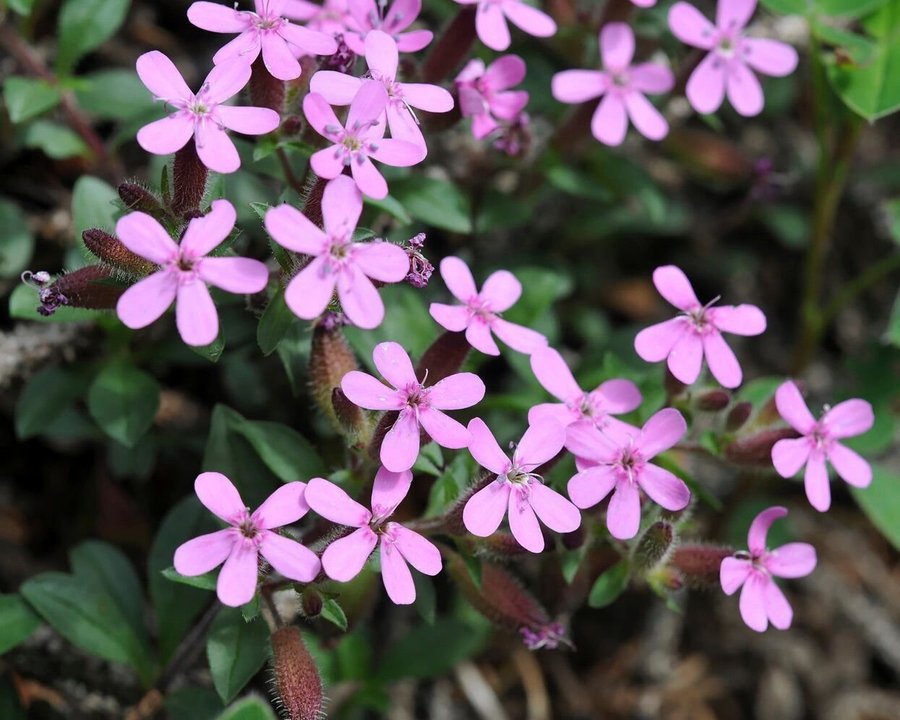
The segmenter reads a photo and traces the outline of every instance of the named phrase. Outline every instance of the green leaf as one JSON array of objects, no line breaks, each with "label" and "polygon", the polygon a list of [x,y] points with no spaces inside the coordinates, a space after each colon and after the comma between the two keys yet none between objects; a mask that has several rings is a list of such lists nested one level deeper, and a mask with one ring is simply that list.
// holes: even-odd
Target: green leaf
[{"label": "green leaf", "polygon": [[886,341],[896,347],[900,347],[900,292],[898,292],[894,302],[885,336]]},{"label": "green leaf", "polygon": [[334,599],[330,598],[324,601],[322,607],[321,616],[342,630],[346,632],[348,625],[348,621],[345,613],[342,607]]},{"label": "green leaf", "polygon": [[29,229],[25,218],[17,206],[6,200],[0,199],[0,258],[0,278],[9,278],[17,276],[26,268],[32,257],[35,241]]},{"label": "green leaf", "polygon": [[226,608],[221,610],[212,624],[207,642],[207,655],[214,686],[224,702],[228,703],[235,697],[262,667],[270,653],[269,632],[264,621],[260,617],[246,623],[239,608]]},{"label": "green leaf", "polygon": [[623,559],[614,565],[597,578],[589,594],[588,605],[593,608],[602,608],[608,606],[618,598],[626,588],[630,575],[630,569],[627,560]]},{"label": "green leaf", "polygon": [[311,443],[296,431],[283,424],[266,421],[254,421],[244,420],[234,424],[233,429],[244,437],[255,450],[265,465],[283,482],[290,482],[298,480],[307,480],[311,477],[325,475],[325,467]]},{"label": "green leaf", "polygon": [[243,699],[232,705],[223,712],[218,718],[218,720],[277,720],[276,716],[268,702],[259,697],[252,696]]},{"label": "green leaf", "polygon": [[107,69],[79,76],[75,92],[78,105],[92,115],[100,118],[121,121],[145,115],[155,104],[152,95],[143,84],[134,70],[116,69]]},{"label": "green leaf", "polygon": [[392,193],[412,217],[434,227],[458,233],[468,234],[472,232],[472,213],[469,200],[452,182],[426,177],[410,177],[392,181],[391,186]]},{"label": "green leaf", "polygon": [[0,655],[4,654],[28,638],[37,628],[40,624],[40,619],[22,599],[19,595],[15,594],[0,595]]},{"label": "green leaf", "polygon": [[205,346],[188,346],[191,351],[209,361],[215,364],[219,360],[224,350],[225,344],[224,339],[221,334],[213,342]]},{"label": "green leaf", "polygon": [[76,182],[73,188],[71,207],[72,211],[74,231],[79,242],[83,231],[93,228],[98,228],[110,231],[114,229],[116,219],[120,213],[119,204],[119,198],[116,189],[101,179],[88,175],[83,175]]},{"label": "green leaf", "polygon": [[396,219],[402,225],[408,225],[412,223],[413,219],[403,206],[395,197],[389,195],[383,199],[375,199],[365,196],[364,199],[365,204],[375,207],[387,213]]},{"label": "green leaf", "polygon": [[406,678],[430,678],[444,674],[460,662],[471,657],[479,651],[485,640],[485,636],[463,621],[453,618],[441,618],[432,625],[418,625],[387,649],[378,667],[377,674],[378,679],[385,682]]},{"label": "green leaf", "polygon": [[126,446],[132,447],[151,427],[160,402],[160,386],[153,377],[125,361],[114,361],[108,365],[97,375],[88,392],[88,407],[91,415],[106,434]]},{"label": "green leaf", "polygon": [[32,376],[19,396],[16,406],[15,419],[16,436],[20,439],[26,439],[40,434],[67,408],[84,392],[86,385],[84,374],[74,368],[63,368],[50,366],[42,369]]},{"label": "green leaf", "polygon": [[214,570],[198,576],[184,576],[177,572],[174,567],[168,567],[162,571],[162,575],[169,580],[192,587],[207,590],[215,590],[217,584],[218,572]]},{"label": "green leaf", "polygon": [[22,141],[25,147],[40,150],[50,158],[57,160],[86,155],[89,148],[79,135],[67,127],[47,120],[37,120],[28,124],[22,136]]},{"label": "green leaf", "polygon": [[900,198],[895,198],[884,202],[883,206],[888,220],[891,236],[896,244],[900,245]]},{"label": "green leaf", "polygon": [[213,720],[218,717],[223,709],[224,705],[216,693],[211,689],[203,687],[182,687],[167,694],[165,698],[166,717],[170,720]]},{"label": "green leaf", "polygon": [[130,0],[66,0],[59,14],[59,44],[56,65],[58,73],[62,75],[68,75],[81,57],[98,47],[113,35],[123,23],[130,6]]},{"label": "green leaf", "polygon": [[[26,17],[30,15],[37,0],[4,0],[6,5],[15,12]],[[0,8],[4,4],[0,1]]]},{"label": "green leaf", "polygon": [[880,465],[872,465],[873,476],[871,484],[866,488],[857,488],[850,485],[850,490],[856,501],[872,522],[893,545],[896,549],[900,550],[900,474]]},{"label": "green leaf", "polygon": [[[5,720],[27,720],[25,709],[22,707],[17,687],[15,683],[11,672],[5,672],[0,675],[0,716]],[[0,0],[0,6],[2,6],[2,0]]]},{"label": "green leaf", "polygon": [[278,345],[295,322],[297,318],[286,304],[284,296],[284,289],[279,289],[277,293],[273,296],[260,319],[257,331],[257,342],[264,355],[268,356],[277,349]]},{"label": "green leaf", "polygon": [[413,570],[412,573],[416,591],[416,597],[413,606],[419,616],[429,625],[434,624],[436,617],[436,591],[432,579],[428,576],[420,572]]},{"label": "green leaf", "polygon": [[11,76],[4,81],[4,99],[10,119],[13,123],[20,123],[42,114],[58,105],[61,99],[61,93],[59,87],[41,79],[34,79],[16,76]]},{"label": "green leaf", "polygon": [[861,17],[871,12],[884,4],[887,0],[761,0],[761,4],[774,12],[782,14],[791,14],[815,16],[817,15],[851,17]]}]

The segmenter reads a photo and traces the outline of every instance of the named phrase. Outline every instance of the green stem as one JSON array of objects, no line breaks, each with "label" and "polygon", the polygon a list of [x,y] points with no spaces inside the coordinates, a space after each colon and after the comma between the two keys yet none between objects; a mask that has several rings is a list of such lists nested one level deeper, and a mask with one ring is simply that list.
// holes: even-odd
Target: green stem
[{"label": "green stem", "polygon": [[822,326],[827,326],[852,300],[886,276],[895,271],[900,269],[900,253],[895,253],[883,259],[872,265],[847,284],[825,307],[821,314]]}]

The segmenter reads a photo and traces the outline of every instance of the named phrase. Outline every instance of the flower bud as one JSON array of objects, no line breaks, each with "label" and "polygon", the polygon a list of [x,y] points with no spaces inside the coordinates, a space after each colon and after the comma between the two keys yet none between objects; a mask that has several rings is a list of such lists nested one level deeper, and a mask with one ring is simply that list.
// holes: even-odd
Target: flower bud
[{"label": "flower bud", "polygon": [[680,573],[685,586],[696,589],[717,587],[719,583],[719,569],[723,559],[734,554],[734,550],[727,547],[699,544],[681,546],[675,549],[670,565]]},{"label": "flower bud", "polygon": [[87,249],[100,260],[121,271],[140,277],[145,276],[156,269],[155,264],[129,250],[118,238],[97,228],[93,228],[84,231],[82,237]]},{"label": "flower bud", "polygon": [[52,316],[60,306],[66,306],[93,309],[113,309],[125,288],[115,283],[112,272],[102,264],[80,268],[72,272],[61,275],[56,281],[40,289],[39,294],[40,305],[37,309],[38,313],[46,317]]},{"label": "flower bud", "polygon": [[763,431],[751,436],[739,439],[731,443],[724,448],[724,455],[727,460],[738,465],[765,467],[771,466],[771,451],[775,443],[782,439],[799,437],[799,433],[792,428],[778,428]]},{"label": "flower bud", "polygon": [[728,406],[731,400],[731,395],[727,390],[716,389],[701,394],[696,397],[696,409],[706,412],[714,412],[722,410]]},{"label": "flower bud", "polygon": [[326,313],[313,330],[309,362],[309,374],[313,398],[337,431],[343,434],[359,437],[368,435],[368,421],[365,415],[356,407],[357,413],[353,413],[352,409],[343,405],[342,400],[346,400],[342,392],[336,406],[334,396],[335,390],[340,390],[341,381],[348,372],[359,369],[356,358],[346,341],[340,328],[340,321],[334,313]]},{"label": "flower bud", "polygon": [[735,432],[745,425],[752,413],[753,407],[751,403],[745,401],[736,404],[728,414],[725,425],[728,432]]},{"label": "flower bud", "polygon": [[192,137],[186,145],[176,152],[173,167],[173,187],[171,207],[172,211],[178,215],[184,216],[199,211],[199,206],[205,193],[208,174],[208,170],[206,166],[200,159],[196,151],[195,141]]},{"label": "flower bud", "polygon": [[284,109],[285,91],[285,82],[273,77],[265,66],[261,53],[251,65],[252,70],[249,85],[250,94],[253,106],[268,108],[281,115]]},{"label": "flower bud", "polygon": [[332,389],[331,404],[338,422],[346,434],[351,440],[351,446],[360,443],[360,436],[367,434],[369,427],[368,419],[360,407],[351,402],[339,386]]},{"label": "flower bud", "polygon": [[285,718],[292,720],[321,720],[323,702],[322,685],[318,669],[304,643],[299,628],[292,626],[278,628],[271,636],[273,655],[274,689]]},{"label": "flower bud", "polygon": [[128,209],[147,213],[156,217],[164,213],[164,209],[160,200],[149,190],[137,183],[125,181],[118,186],[118,193],[120,198]]},{"label": "flower bud", "polygon": [[308,586],[303,589],[301,600],[301,604],[303,615],[308,618],[314,618],[319,616],[322,610],[323,602],[321,595],[315,587]]},{"label": "flower bud", "polygon": [[465,333],[447,331],[437,338],[423,354],[416,369],[416,374],[420,381],[424,381],[426,374],[429,387],[433,386],[450,375],[457,373],[468,355],[471,346],[466,339]]},{"label": "flower bud", "polygon": [[456,15],[442,31],[436,41],[432,43],[431,48],[422,66],[422,80],[427,83],[439,83],[448,77],[462,62],[468,56],[476,37],[476,29],[475,24],[476,10],[474,6],[460,8]]},{"label": "flower bud", "polygon": [[667,521],[658,521],[649,527],[640,539],[635,549],[633,559],[633,566],[640,571],[649,571],[665,560],[671,549],[676,536],[675,527]]}]

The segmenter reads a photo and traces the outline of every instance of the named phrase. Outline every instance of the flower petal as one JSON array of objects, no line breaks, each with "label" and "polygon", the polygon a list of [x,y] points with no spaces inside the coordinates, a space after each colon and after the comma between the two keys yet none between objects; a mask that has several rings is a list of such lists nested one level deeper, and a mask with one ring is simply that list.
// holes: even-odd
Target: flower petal
[{"label": "flower petal", "polygon": [[343,489],[323,478],[312,478],[307,485],[304,495],[305,500],[311,509],[324,518],[333,522],[352,527],[360,527],[367,526],[371,518],[371,513],[363,506],[348,495]]},{"label": "flower petal", "polygon": [[767,325],[766,317],[758,307],[748,304],[744,304],[736,306],[721,306],[710,308],[707,312],[707,318],[722,332],[727,332],[744,336],[755,336],[764,332]]},{"label": "flower petal", "polygon": [[271,33],[261,33],[261,46],[264,65],[270,75],[279,80],[286,81],[297,79],[302,74],[302,68],[284,38],[277,34]]},{"label": "flower petal", "polygon": [[374,199],[384,199],[388,193],[388,188],[386,180],[368,157],[364,157],[360,162],[355,162],[351,164],[351,174],[359,189],[365,195]]},{"label": "flower petal", "polygon": [[609,86],[609,79],[606,73],[598,71],[574,69],[558,72],[553,76],[551,85],[552,95],[559,102],[570,104],[579,104],[601,96],[606,92]]},{"label": "flower petal", "polygon": [[553,420],[566,427],[570,425],[578,419],[574,413],[564,403],[541,403],[530,408],[528,412],[528,422],[531,424],[548,420]]},{"label": "flower petal", "polygon": [[555,457],[562,449],[566,441],[566,430],[564,426],[552,421],[546,421],[528,427],[515,449],[513,462],[520,467],[534,469]]},{"label": "flower petal", "polygon": [[343,127],[329,104],[323,96],[314,92],[310,92],[303,98],[303,108],[304,114],[311,127],[322,136],[334,141],[335,137],[334,131]]},{"label": "flower petal", "polygon": [[629,74],[632,88],[643,93],[652,94],[659,94],[669,92],[674,86],[675,79],[671,70],[666,66],[656,63],[646,62],[632,67]]},{"label": "flower petal", "polygon": [[724,0],[717,3],[716,24],[719,29],[730,33],[738,31],[747,25],[756,8],[757,0]]},{"label": "flower petal", "polygon": [[287,204],[282,204],[268,210],[265,216],[265,226],[267,231],[276,242],[287,249],[301,253],[315,256],[324,252],[327,236],[297,209]]},{"label": "flower petal", "polygon": [[497,530],[507,511],[511,487],[509,483],[503,480],[495,480],[470,497],[463,509],[463,521],[467,530],[474,535],[481,537],[486,537],[492,534]]},{"label": "flower petal", "polygon": [[230,554],[236,538],[235,532],[231,527],[215,532],[202,535],[187,541],[177,548],[174,555],[174,567],[179,574],[190,577],[201,575],[210,571],[224,562]]},{"label": "flower petal", "polygon": [[602,27],[599,37],[599,45],[604,69],[614,72],[622,71],[629,67],[634,56],[635,44],[634,34],[629,25],[622,22],[609,22]]},{"label": "flower petal", "polygon": [[735,110],[741,115],[748,117],[758,115],[764,107],[764,96],[760,83],[752,71],[743,62],[731,62],[726,75],[726,85],[728,98]]},{"label": "flower petal", "polygon": [[636,485],[629,482],[617,483],[614,493],[611,498],[607,512],[607,528],[614,537],[621,540],[627,540],[636,536],[640,526],[641,512],[640,496]]},{"label": "flower petal", "polygon": [[777,520],[786,516],[788,513],[787,509],[781,506],[773,506],[761,512],[755,517],[750,526],[748,533],[748,547],[753,555],[760,556],[767,551],[767,534],[772,524]]},{"label": "flower petal", "polygon": [[470,345],[480,352],[488,355],[497,356],[500,354],[500,350],[492,336],[490,327],[484,319],[476,316],[471,319],[466,329],[466,338]]},{"label": "flower petal", "polygon": [[700,308],[701,304],[695,293],[689,280],[681,269],[673,265],[657,267],[653,273],[653,283],[660,294],[672,305],[685,312]]},{"label": "flower petal", "polygon": [[687,385],[693,384],[699,376],[702,367],[703,353],[703,341],[694,333],[688,330],[675,345],[668,357],[668,368],[677,379]]},{"label": "flower petal", "polygon": [[440,325],[447,330],[453,332],[461,332],[465,330],[469,322],[469,315],[466,307],[459,305],[450,305],[442,303],[430,303],[429,312],[433,319]]},{"label": "flower petal", "polygon": [[384,305],[376,288],[356,265],[348,265],[338,276],[337,289],[342,308],[350,322],[357,327],[364,329],[373,329],[379,326],[384,318]]},{"label": "flower petal", "polygon": [[378,542],[378,536],[367,526],[359,528],[347,536],[331,542],[326,548],[321,559],[323,569],[328,577],[339,582],[348,582],[359,574]]},{"label": "flower petal", "polygon": [[313,75],[310,81],[310,92],[321,95],[330,105],[345,106],[350,104],[364,81],[360,78],[335,71],[320,70]]},{"label": "flower petal", "polygon": [[307,54],[320,55],[333,55],[338,49],[337,41],[329,34],[308,28],[298,24],[286,23],[279,30],[280,36],[289,43]]},{"label": "flower petal", "polygon": [[483,85],[496,93],[507,89],[519,84],[525,79],[527,67],[525,61],[518,55],[510,54],[498,58],[485,68],[481,65],[481,77]]},{"label": "flower petal", "polygon": [[280,115],[269,108],[220,105],[217,110],[218,119],[230,130],[247,135],[262,135],[276,130],[280,124]]},{"label": "flower petal", "polygon": [[606,412],[613,414],[622,414],[630,412],[639,407],[642,401],[642,395],[635,383],[630,380],[620,379],[612,379],[604,382],[596,389],[590,393],[591,397],[599,395],[602,400],[602,404]]},{"label": "flower petal", "polygon": [[504,312],[517,302],[522,292],[521,284],[512,273],[504,270],[493,272],[486,280],[478,297],[490,304],[490,311],[497,313]]},{"label": "flower petal", "polygon": [[817,562],[817,555],[814,547],[808,543],[794,542],[782,546],[768,553],[765,558],[765,566],[769,572],[778,577],[787,578],[798,578],[807,576],[815,569]]},{"label": "flower petal", "polygon": [[232,607],[238,607],[252,600],[256,591],[258,575],[258,554],[256,549],[252,544],[242,539],[235,543],[219,574],[217,582],[217,596],[222,604]]},{"label": "flower petal", "polygon": [[376,242],[358,243],[353,246],[353,260],[366,276],[379,281],[392,283],[402,281],[409,272],[409,259],[405,251],[397,245],[386,242]]},{"label": "flower petal", "polygon": [[746,625],[757,632],[764,632],[768,624],[766,606],[767,585],[774,584],[772,580],[756,572],[751,572],[742,589],[739,602],[740,613]]},{"label": "flower petal", "polygon": [[397,523],[390,523],[387,530],[389,534],[393,536],[395,546],[400,552],[409,564],[422,573],[431,576],[437,575],[442,570],[442,563],[440,551],[434,544],[421,535]]},{"label": "flower petal", "polygon": [[388,469],[394,472],[402,472],[411,468],[419,454],[420,442],[420,434],[419,423],[414,412],[408,409],[404,409],[400,413],[398,418],[386,434],[380,449],[380,458],[383,465]]},{"label": "flower petal", "polygon": [[351,128],[365,125],[381,117],[388,102],[388,94],[382,83],[375,81],[366,81],[362,86],[351,103],[347,118],[346,127]]},{"label": "flower petal", "polygon": [[554,35],[558,29],[555,22],[549,15],[534,7],[518,0],[502,0],[501,5],[503,12],[512,23],[525,32],[535,37],[549,37]]},{"label": "flower petal", "polygon": [[727,557],[722,560],[719,570],[720,583],[724,593],[729,596],[735,593],[747,580],[751,571],[752,566],[749,560],[733,557]]},{"label": "flower petal", "polygon": [[122,294],[117,302],[116,310],[119,318],[125,326],[134,329],[139,329],[147,326],[162,316],[175,300],[178,286],[176,277],[168,271],[161,271],[152,274],[130,287]]},{"label": "flower petal", "polygon": [[319,256],[312,261],[293,278],[288,285],[285,292],[285,302],[294,314],[303,319],[310,320],[317,318],[325,310],[332,298],[337,280],[337,276],[328,271],[327,257]]},{"label": "flower petal", "polygon": [[675,346],[690,330],[683,317],[677,317],[654,325],[640,331],[635,338],[635,350],[639,357],[647,362],[658,362],[667,358]]},{"label": "flower petal", "polygon": [[397,45],[391,36],[379,30],[371,30],[365,35],[365,52],[366,62],[370,70],[377,77],[382,77],[392,82],[396,79],[399,57]]},{"label": "flower petal", "polygon": [[698,112],[704,114],[712,113],[719,109],[724,99],[726,86],[726,66],[724,62],[715,52],[710,52],[700,63],[692,73],[686,85],[686,95],[693,108]]},{"label": "flower petal", "polygon": [[397,391],[388,387],[372,376],[366,373],[354,370],[345,374],[341,381],[341,388],[346,397],[352,402],[360,407],[372,410],[399,410],[404,404]]},{"label": "flower petal", "polygon": [[269,564],[279,573],[286,578],[297,581],[306,583],[314,581],[319,574],[321,567],[320,559],[314,552],[297,541],[270,531],[264,531],[260,543],[260,552]]},{"label": "flower petal", "polygon": [[511,39],[505,16],[499,5],[482,4],[477,8],[476,19],[476,29],[479,39],[489,48],[496,51],[504,51],[510,46]]},{"label": "flower petal", "polygon": [[193,94],[185,82],[181,74],[171,60],[161,52],[155,50],[143,54],[137,59],[136,66],[137,73],[143,83],[157,99],[168,101],[189,99]]},{"label": "flower petal", "polygon": [[854,451],[840,443],[835,443],[827,450],[827,456],[839,476],[848,483],[856,487],[864,488],[870,484],[872,479],[872,472],[870,464]]},{"label": "flower petal", "polygon": [[426,157],[427,149],[415,143],[400,139],[391,138],[379,140],[376,148],[370,152],[372,158],[393,167],[408,167],[418,164]]},{"label": "flower petal", "polygon": [[401,389],[410,384],[419,383],[409,356],[402,346],[395,342],[381,342],[373,349],[373,360],[376,367],[383,377],[395,387]]},{"label": "flower petal", "polygon": [[402,83],[401,88],[405,102],[414,107],[429,112],[438,113],[448,112],[454,108],[453,96],[446,90],[436,85],[420,83]]},{"label": "flower petal", "polygon": [[235,172],[240,166],[240,158],[234,144],[223,129],[217,124],[210,121],[205,121],[197,125],[195,131],[195,142],[198,155],[203,163],[211,170],[224,174]]},{"label": "flower petal", "polygon": [[538,381],[551,395],[564,402],[569,402],[577,399],[583,394],[562,356],[557,350],[549,347],[539,350],[532,354],[530,364],[533,371]]},{"label": "flower petal", "polygon": [[468,449],[477,462],[483,467],[498,475],[503,475],[509,470],[511,463],[505,452],[501,449],[493,434],[481,418],[474,418],[467,424],[471,437]]},{"label": "flower petal", "polygon": [[195,127],[194,122],[187,116],[181,113],[176,113],[150,123],[140,128],[137,133],[136,139],[141,148],[148,152],[159,155],[165,155],[176,152],[186,145],[193,135]]},{"label": "flower petal", "polygon": [[377,518],[386,518],[394,512],[409,492],[413,477],[412,473],[408,470],[401,472],[392,472],[381,466],[377,472],[374,480],[371,498],[372,514]]},{"label": "flower petal", "polygon": [[119,219],[116,225],[116,235],[129,250],[157,264],[163,264],[173,259],[178,251],[178,247],[163,227],[151,216],[142,212],[132,212]]},{"label": "flower petal", "polygon": [[804,478],[804,485],[808,500],[813,507],[821,512],[825,512],[830,508],[831,498],[829,480],[825,460],[825,455],[819,451],[812,451],[807,462]]},{"label": "flower petal", "polygon": [[249,82],[251,75],[251,66],[244,58],[238,58],[215,65],[206,78],[203,84],[205,99],[209,102],[217,105],[231,98],[243,89]]},{"label": "flower petal", "polygon": [[520,545],[530,552],[537,553],[542,552],[545,546],[544,537],[533,508],[530,503],[527,490],[520,486],[512,486],[508,501],[508,519],[511,532]]},{"label": "flower petal", "polygon": [[650,140],[658,141],[663,139],[668,134],[669,126],[662,114],[651,104],[643,94],[636,90],[625,95],[625,106],[631,121],[640,133]]},{"label": "flower petal", "polygon": [[462,424],[432,406],[431,408],[420,410],[419,419],[422,426],[429,436],[440,446],[451,449],[459,449],[467,447],[471,439],[469,432]]},{"label": "flower petal", "polygon": [[577,456],[601,462],[611,461],[616,453],[616,446],[612,439],[602,433],[589,421],[580,421],[568,425],[566,429],[566,446],[568,450]]},{"label": "flower petal", "polygon": [[525,354],[529,354],[547,346],[547,340],[545,336],[538,332],[524,326],[509,322],[496,316],[492,321],[491,328],[498,338],[515,351]]},{"label": "flower petal", "polygon": [[[673,34],[682,42],[692,46],[704,49],[711,49],[715,42],[716,30],[711,21],[692,5],[686,2],[677,2],[671,8],[668,15],[668,23]],[[728,0],[723,0],[723,4],[727,4]]]},{"label": "flower petal", "polygon": [[428,388],[428,396],[431,406],[443,410],[454,410],[472,407],[482,400],[485,394],[485,384],[476,374],[466,372],[448,376],[434,385]]},{"label": "flower petal", "polygon": [[564,533],[573,532],[581,525],[581,514],[575,505],[556,491],[536,480],[529,485],[530,493],[530,504],[540,520],[548,527],[557,532]]},{"label": "flower petal", "polygon": [[776,389],[775,398],[776,406],[780,416],[792,427],[800,433],[806,435],[812,433],[816,426],[816,422],[809,410],[796,384],[792,381],[787,381]]},{"label": "flower petal", "polygon": [[789,628],[792,622],[793,613],[790,605],[782,591],[774,581],[770,581],[766,587],[765,594],[765,601],[766,613],[771,624],[776,628],[780,630],[785,630]]},{"label": "flower petal", "polygon": [[232,293],[245,294],[253,294],[262,291],[268,283],[269,271],[265,264],[257,260],[238,257],[211,257],[203,260],[199,267],[199,275],[207,283]]},{"label": "flower petal", "polygon": [[626,136],[628,125],[628,118],[624,103],[620,97],[612,94],[607,94],[602,99],[593,115],[591,125],[592,133],[598,141],[611,146],[617,146],[621,144]]},{"label": "flower petal", "polygon": [[736,388],[742,383],[742,371],[735,354],[719,332],[713,331],[702,336],[702,345],[709,369],[714,378],[725,388]]},{"label": "flower petal", "polygon": [[641,435],[637,443],[645,459],[649,459],[674,446],[682,439],[687,431],[687,425],[685,419],[679,411],[673,408],[664,408],[649,418],[642,428]]},{"label": "flower petal", "polygon": [[197,347],[207,346],[215,340],[219,332],[219,323],[216,309],[206,284],[199,280],[180,284],[177,291],[176,312],[176,324],[182,339],[186,344]]},{"label": "flower petal", "polygon": [[640,474],[638,481],[640,486],[652,500],[662,507],[670,511],[678,511],[684,509],[690,501],[690,491],[685,483],[672,473],[649,462]]},{"label": "flower petal", "polygon": [[187,18],[193,25],[208,31],[220,33],[242,33],[248,26],[243,14],[230,7],[212,2],[199,1],[193,3],[187,10]]},{"label": "flower petal", "polygon": [[785,478],[791,478],[800,470],[807,461],[810,450],[810,442],[806,437],[793,439],[783,439],[776,442],[772,448],[772,462],[778,474]]},{"label": "flower petal", "polygon": [[743,60],[754,70],[765,75],[782,77],[790,74],[796,69],[799,60],[797,51],[791,46],[779,41],[762,38],[743,38],[742,45]]},{"label": "flower petal", "polygon": [[415,601],[416,594],[415,585],[408,565],[397,547],[383,536],[380,545],[380,559],[382,578],[385,588],[392,602],[399,605],[409,605]]},{"label": "flower petal", "polygon": [[252,516],[255,525],[261,529],[270,530],[294,523],[307,514],[310,508],[305,498],[306,482],[294,481],[281,486],[274,491],[256,510]]},{"label": "flower petal", "polygon": [[236,220],[236,212],[234,207],[228,200],[220,199],[213,202],[210,210],[206,215],[191,220],[180,244],[183,253],[187,253],[194,257],[201,257],[206,255],[224,241],[233,230]]},{"label": "flower petal", "polygon": [[826,412],[821,421],[831,437],[838,438],[847,438],[862,434],[868,431],[874,425],[874,413],[870,403],[860,399],[852,399],[839,403]]},{"label": "flower petal", "polygon": [[614,469],[608,466],[594,466],[581,471],[570,479],[567,486],[567,491],[574,505],[579,508],[584,509],[592,507],[600,502],[614,489],[616,482],[616,473]]}]

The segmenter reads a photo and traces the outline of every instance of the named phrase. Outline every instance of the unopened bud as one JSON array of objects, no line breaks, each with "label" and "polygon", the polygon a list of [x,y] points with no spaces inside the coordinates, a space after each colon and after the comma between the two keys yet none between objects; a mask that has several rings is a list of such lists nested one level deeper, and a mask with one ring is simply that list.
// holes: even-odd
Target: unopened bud
[{"label": "unopened bud", "polygon": [[199,212],[199,206],[205,193],[208,174],[208,170],[197,154],[194,137],[188,143],[175,153],[173,169],[173,186],[171,210],[178,215],[183,216]]},{"label": "unopened bud", "polygon": [[322,203],[325,189],[329,181],[322,178],[317,178],[312,184],[307,186],[309,188],[307,192],[303,208],[303,214],[316,226],[321,228],[324,226],[322,210]]},{"label": "unopened bud", "polygon": [[726,430],[730,432],[735,432],[745,425],[752,413],[753,407],[751,403],[745,401],[736,404],[730,411],[726,419]]},{"label": "unopened bud", "polygon": [[279,114],[283,113],[285,96],[285,82],[271,75],[265,64],[261,53],[251,65],[252,70],[249,85],[250,94],[253,106],[268,108]]},{"label": "unopened bud", "polygon": [[322,610],[323,602],[321,595],[314,587],[308,586],[303,591],[301,601],[302,610],[305,617],[310,618],[314,618],[319,616]]},{"label": "unopened bud", "polygon": [[674,551],[670,565],[680,573],[685,586],[696,589],[716,587],[719,583],[719,571],[722,560],[734,554],[734,550],[727,547],[699,544],[678,546]]},{"label": "unopened bud", "polygon": [[316,664],[305,645],[299,629],[293,626],[278,628],[271,636],[271,642],[273,653],[274,689],[284,715],[288,720],[321,720],[323,700],[321,679]]},{"label": "unopened bud", "polygon": [[765,430],[749,437],[739,439],[731,443],[724,448],[724,455],[727,460],[738,465],[765,467],[772,466],[771,453],[773,445],[780,440],[799,437],[799,433],[791,428],[776,428],[778,429]]},{"label": "unopened bud", "polygon": [[59,307],[64,306],[92,309],[109,309],[114,308],[125,287],[116,283],[110,270],[103,265],[86,266],[60,276],[56,281],[42,288],[39,292],[40,305],[37,309],[38,313],[46,317],[52,316]]},{"label": "unopened bud", "polygon": [[359,369],[356,358],[343,336],[340,326],[333,313],[327,313],[315,327],[312,338],[309,362],[309,374],[313,398],[338,432],[345,434],[349,430],[344,421],[351,422],[349,426],[357,437],[367,435],[367,421],[362,413],[355,417],[350,417],[348,408],[344,418],[339,417],[333,398],[334,391],[340,388],[341,381],[348,372]]},{"label": "unopened bud", "polygon": [[496,532],[491,535],[479,541],[478,546],[481,551],[487,556],[496,558],[500,560],[511,557],[520,556],[528,552],[522,546],[515,538],[512,534],[504,532]]},{"label": "unopened bud", "polygon": [[118,195],[129,210],[144,212],[156,217],[164,213],[164,209],[160,200],[154,193],[137,183],[125,181],[118,186]]},{"label": "unopened bud", "polygon": [[157,266],[153,263],[129,250],[118,238],[97,228],[93,228],[84,231],[82,237],[87,249],[100,260],[120,270],[136,276],[142,277],[155,270]]},{"label": "unopened bud", "polygon": [[437,338],[423,354],[416,369],[416,374],[420,381],[424,381],[427,373],[428,386],[433,386],[450,375],[457,373],[468,355],[471,347],[463,332],[453,332],[447,331]]},{"label": "unopened bud", "polygon": [[717,389],[700,394],[696,399],[696,405],[697,409],[705,412],[714,412],[722,410],[728,406],[731,400],[731,394],[725,390]]},{"label": "unopened bud", "polygon": [[476,8],[471,6],[459,8],[455,17],[443,28],[438,37],[432,44],[429,52],[422,66],[422,79],[427,83],[438,83],[447,78],[463,61],[468,56],[476,38]]},{"label": "unopened bud", "polygon": [[348,399],[340,387],[335,387],[332,391],[331,402],[337,421],[352,441],[353,446],[358,443],[360,434],[365,434],[368,428],[368,421],[361,408]]},{"label": "unopened bud", "polygon": [[671,523],[664,521],[657,521],[650,526],[640,539],[636,547],[633,558],[633,566],[640,571],[648,571],[664,561],[671,549],[676,536],[675,529]]}]

